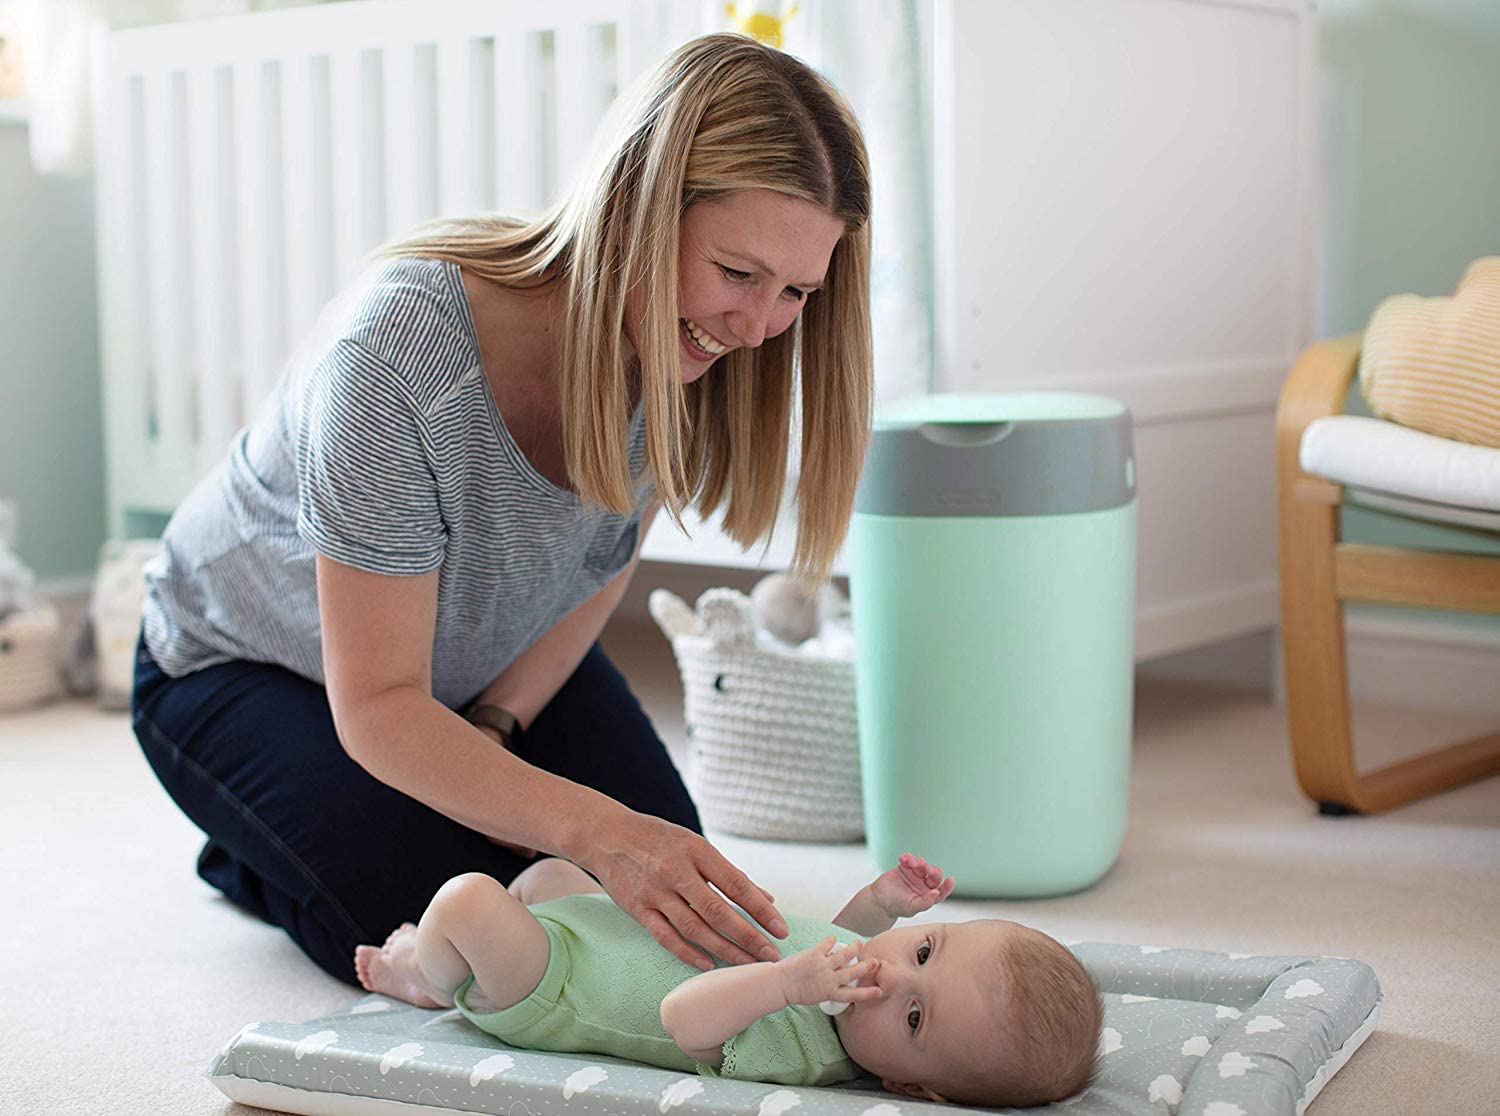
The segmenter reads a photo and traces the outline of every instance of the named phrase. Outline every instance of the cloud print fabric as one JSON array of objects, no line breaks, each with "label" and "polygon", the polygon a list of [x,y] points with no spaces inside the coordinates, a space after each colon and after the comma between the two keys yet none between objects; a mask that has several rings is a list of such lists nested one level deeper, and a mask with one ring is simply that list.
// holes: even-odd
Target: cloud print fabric
[{"label": "cloud print fabric", "polygon": [[[231,1099],[290,1111],[358,1116],[386,1111],[391,1100],[413,1106],[411,1112],[527,1113],[531,1116],[787,1116],[912,1116],[924,1110],[951,1116],[954,1109],[886,1094],[872,1078],[827,1088],[799,1088],[697,1077],[600,1056],[544,1053],[507,1047],[450,1011],[425,1010],[369,995],[346,1010],[300,1024],[260,1022],[242,1029],[212,1062],[210,1080]],[[1213,953],[1162,947],[1085,943],[1072,946],[1099,985],[1106,1004],[1099,1079],[1089,1090],[1054,1107],[1070,1116],[1297,1116],[1376,1025],[1380,987],[1370,967],[1350,959]]]}]

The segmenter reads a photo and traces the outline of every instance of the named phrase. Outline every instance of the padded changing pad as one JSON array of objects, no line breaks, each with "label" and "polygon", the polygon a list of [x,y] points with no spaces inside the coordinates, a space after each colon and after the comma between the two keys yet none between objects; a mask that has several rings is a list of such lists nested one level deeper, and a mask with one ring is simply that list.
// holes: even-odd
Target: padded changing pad
[{"label": "padded changing pad", "polygon": [[[471,1112],[526,1116],[691,1116],[725,1113],[772,1116],[907,1116],[928,1109],[952,1114],[957,1108],[890,1095],[872,1077],[836,1087],[802,1088],[699,1077],[596,1055],[540,1053],[512,1048],[473,1027],[455,1011],[423,1010],[371,994],[345,1010],[303,1023],[253,1023],[231,1039],[209,1069],[211,1081],[228,1097],[247,1104],[321,1116]],[[1300,1114],[1376,1025],[1380,996],[1378,981],[1368,965],[1338,958],[1226,954],[1165,948],[1084,943],[1072,946],[1104,993],[1105,1013],[1099,1074],[1090,1089],[1057,1105],[1072,1115],[1290,1116]]]}]

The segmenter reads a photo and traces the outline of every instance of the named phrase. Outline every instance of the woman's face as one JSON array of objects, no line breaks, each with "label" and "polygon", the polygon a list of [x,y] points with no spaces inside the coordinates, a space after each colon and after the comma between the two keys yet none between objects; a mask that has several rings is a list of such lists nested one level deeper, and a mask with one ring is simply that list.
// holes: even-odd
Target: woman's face
[{"label": "woman's face", "polygon": [[[743,189],[710,201],[695,202],[684,212],[680,230],[677,323],[681,378],[684,383],[695,381],[721,356],[737,347],[755,347],[786,330],[801,311],[809,292],[822,286],[834,248],[845,232],[844,222],[813,204],[765,189]],[[627,337],[635,346],[634,330],[627,326]],[[630,325],[639,319],[628,313]]]}]

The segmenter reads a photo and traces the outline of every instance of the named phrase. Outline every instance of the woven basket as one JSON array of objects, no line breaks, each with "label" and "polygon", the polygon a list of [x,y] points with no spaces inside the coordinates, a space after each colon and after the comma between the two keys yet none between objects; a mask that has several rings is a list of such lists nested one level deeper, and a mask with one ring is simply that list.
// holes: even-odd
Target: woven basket
[{"label": "woven basket", "polygon": [[763,643],[757,636],[749,599],[735,589],[709,589],[699,598],[696,611],[671,592],[658,588],[648,597],[651,614],[671,642],[683,682],[686,724],[693,755],[686,779],[706,827],[744,836],[804,841],[856,841],[864,835],[859,762],[853,659],[823,657]]},{"label": "woven basket", "polygon": [[11,711],[43,703],[60,696],[62,689],[60,666],[62,633],[59,616],[51,606],[44,603],[34,608],[12,613],[0,622],[0,711]]}]

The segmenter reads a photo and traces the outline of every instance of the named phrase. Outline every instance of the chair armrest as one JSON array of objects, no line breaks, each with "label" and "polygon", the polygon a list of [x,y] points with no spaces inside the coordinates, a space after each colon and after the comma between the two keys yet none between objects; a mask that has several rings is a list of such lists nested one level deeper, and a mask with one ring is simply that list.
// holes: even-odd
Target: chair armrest
[{"label": "chair armrest", "polygon": [[1362,333],[1356,332],[1315,343],[1304,350],[1290,370],[1280,395],[1276,419],[1276,433],[1278,472],[1285,483],[1304,476],[1298,463],[1301,438],[1306,427],[1316,419],[1342,413],[1349,387],[1356,373],[1362,341]]},{"label": "chair armrest", "polygon": [[1277,416],[1277,430],[1294,425],[1298,436],[1314,419],[1343,412],[1347,393],[1356,373],[1362,342],[1362,333],[1356,332],[1315,343],[1304,350],[1291,369],[1281,392]]}]

